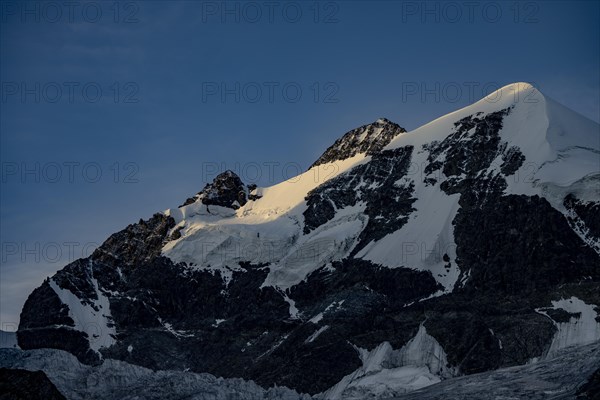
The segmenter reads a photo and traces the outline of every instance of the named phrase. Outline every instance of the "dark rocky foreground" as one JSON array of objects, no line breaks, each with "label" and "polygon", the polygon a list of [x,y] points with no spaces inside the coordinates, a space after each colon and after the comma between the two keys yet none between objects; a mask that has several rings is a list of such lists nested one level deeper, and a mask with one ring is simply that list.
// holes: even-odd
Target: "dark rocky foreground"
[{"label": "dark rocky foreground", "polygon": [[[269,264],[255,264],[251,259],[241,263],[227,283],[219,273],[196,269],[182,263],[176,264],[161,255],[161,248],[173,237],[174,219],[159,213],[109,237],[89,258],[75,261],[51,278],[58,286],[72,292],[84,303],[97,308],[99,293],[109,299],[116,343],[97,352],[92,349],[93,331],[75,330],[76,323],[47,280],[30,295],[23,309],[18,334],[19,346],[24,349],[53,348],[71,352],[84,364],[97,365],[112,358],[156,370],[186,370],[210,373],[219,377],[252,379],[263,387],[286,386],[303,393],[316,394],[326,390],[363,365],[355,347],[371,350],[386,340],[397,350],[415,336],[421,324],[443,346],[450,366],[467,375],[520,364],[546,354],[558,323],[566,319],[561,313],[539,314],[536,309],[551,306],[551,301],[575,296],[589,304],[600,304],[600,256],[571,227],[575,220],[594,236],[598,232],[597,210],[600,203],[582,202],[572,193],[563,200],[574,216],[571,221],[539,196],[504,195],[505,178],[513,175],[525,159],[518,149],[502,142],[499,133],[508,109],[485,115],[473,115],[456,122],[454,131],[444,140],[418,149],[408,146],[390,150],[380,150],[403,129],[381,121],[383,135],[373,137],[364,150],[373,158],[307,193],[303,233],[308,234],[333,218],[337,209],[363,203],[368,221],[353,251],[346,258],[318,268],[303,281],[285,292],[300,311],[297,319],[290,315],[289,306],[279,289],[262,285],[269,272]],[[414,183],[396,184],[404,177],[415,151],[428,151],[425,183],[439,186],[447,194],[460,194],[460,208],[453,222],[457,257],[454,261],[462,274],[451,293],[440,295],[441,286],[430,271],[419,271],[410,267],[390,269],[354,257],[362,247],[402,227],[414,210]],[[203,204],[237,208],[249,200],[247,187],[229,172],[185,203],[201,200]],[[314,165],[353,156],[351,143],[364,129],[334,144]],[[325,326],[326,330],[310,341],[315,332]],[[502,160],[495,170],[491,163]],[[310,320],[321,313],[323,319]]]},{"label": "dark rocky foreground", "polygon": [[[44,376],[47,383],[58,388],[69,400],[98,400],[121,399],[173,400],[182,398],[198,400],[214,399],[221,400],[326,400],[319,396],[311,397],[282,388],[264,390],[251,382],[245,382],[239,379],[225,380],[206,374],[177,371],[156,371],[114,360],[107,360],[102,365],[92,366],[81,364],[70,354],[57,350],[45,349],[26,351],[11,349],[0,349],[0,371],[21,371],[30,376]],[[397,397],[372,397],[368,393],[351,399],[404,400],[504,400],[510,399],[555,400],[597,400],[600,395],[599,377],[600,359],[600,345],[596,343],[591,345],[565,349],[554,358],[527,365],[508,368],[444,380],[440,383]],[[33,390],[40,385],[34,384],[24,389],[21,384],[28,383],[18,378],[8,384],[20,383],[16,390]],[[28,399],[53,399],[53,397],[24,397]]]},{"label": "dark rocky foreground", "polygon": [[56,387],[48,378],[44,372],[40,371],[29,371],[21,369],[14,369],[0,368],[0,400],[65,400],[65,397],[60,393]]},{"label": "dark rocky foreground", "polygon": [[[310,396],[299,394],[287,388],[274,388],[266,390],[253,383],[239,379],[223,379],[207,374],[179,371],[153,371],[149,369],[115,360],[106,360],[101,365],[92,366],[79,363],[77,359],[69,353],[60,350],[44,349],[25,351],[14,349],[0,349],[0,369],[18,370],[20,374],[31,376],[47,376],[46,382],[56,388],[69,400],[207,400],[311,400]],[[55,400],[51,397],[37,396],[36,384],[23,388],[22,386],[33,382],[21,380],[8,381],[9,386],[19,386],[14,390],[29,395],[18,399],[35,400]],[[3,393],[0,389],[0,398],[4,399]]]},{"label": "dark rocky foreground", "polygon": [[576,393],[578,400],[595,399],[600,399],[600,368],[598,368],[588,379],[584,384],[580,386]]}]

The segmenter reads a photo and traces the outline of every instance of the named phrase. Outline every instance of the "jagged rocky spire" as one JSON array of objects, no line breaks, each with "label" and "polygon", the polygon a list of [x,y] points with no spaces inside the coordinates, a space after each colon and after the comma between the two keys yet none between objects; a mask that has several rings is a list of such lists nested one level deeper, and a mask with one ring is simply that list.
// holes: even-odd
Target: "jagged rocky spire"
[{"label": "jagged rocky spire", "polygon": [[370,124],[364,125],[348,132],[340,138],[322,154],[320,158],[312,164],[310,168],[319,165],[339,160],[343,160],[362,153],[371,154],[376,153],[383,149],[391,140],[399,134],[406,132],[404,128],[392,122],[385,118],[381,118]]},{"label": "jagged rocky spire", "polygon": [[197,201],[201,201],[204,205],[216,205],[224,207],[236,209],[246,204],[248,197],[248,187],[242,181],[237,174],[230,170],[226,170],[215,178],[212,183],[206,185],[203,190],[193,197],[187,199],[181,207],[191,204]]}]

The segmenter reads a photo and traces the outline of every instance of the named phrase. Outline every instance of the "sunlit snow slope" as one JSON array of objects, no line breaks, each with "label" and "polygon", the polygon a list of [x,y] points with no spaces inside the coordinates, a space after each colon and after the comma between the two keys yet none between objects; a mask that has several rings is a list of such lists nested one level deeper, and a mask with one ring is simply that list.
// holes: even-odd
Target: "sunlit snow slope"
[{"label": "sunlit snow slope", "polygon": [[[402,266],[431,272],[446,291],[452,291],[460,273],[454,262],[456,255],[452,222],[458,209],[459,194],[448,194],[439,188],[446,177],[438,171],[436,185],[426,184],[429,152],[423,147],[444,140],[453,130],[457,121],[469,116],[483,117],[488,114],[508,109],[500,134],[508,149],[517,147],[526,160],[513,175],[506,177],[506,194],[543,195],[556,209],[568,214],[561,201],[566,193],[575,192],[580,200],[599,199],[600,144],[597,124],[551,100],[527,83],[516,83],[504,87],[474,104],[439,118],[413,131],[396,135],[385,149],[414,146],[409,172],[400,185],[414,185],[414,209],[405,225],[396,231],[367,244],[354,256],[391,268]],[[309,273],[329,262],[343,259],[350,254],[367,222],[362,203],[336,210],[335,217],[319,228],[308,233],[303,233],[306,198],[310,191],[361,164],[368,163],[372,157],[362,152],[349,158],[317,165],[301,175],[271,187],[256,189],[260,199],[251,201],[237,210],[205,206],[200,201],[181,208],[167,210],[167,214],[173,216],[181,228],[182,237],[164,246],[163,253],[177,263],[182,261],[200,268],[221,270],[222,276],[230,276],[230,270],[236,269],[239,261],[270,264],[270,273],[264,284],[286,289],[302,281]],[[499,154],[485,173],[500,172],[504,154]],[[600,251],[598,242],[579,231],[582,237]],[[451,268],[445,268],[444,253],[449,257]],[[444,153],[437,158],[443,162]]]}]

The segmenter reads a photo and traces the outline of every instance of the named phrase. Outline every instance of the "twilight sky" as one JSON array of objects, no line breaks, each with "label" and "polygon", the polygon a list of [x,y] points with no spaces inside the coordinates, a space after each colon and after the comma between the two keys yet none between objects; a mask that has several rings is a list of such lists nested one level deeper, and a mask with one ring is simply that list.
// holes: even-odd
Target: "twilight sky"
[{"label": "twilight sky", "polygon": [[1,204],[0,329],[15,331],[23,301],[40,282],[73,259],[85,256],[112,233],[159,210],[177,206],[226,168],[236,171],[244,181],[266,186],[285,180],[305,169],[337,138],[348,130],[385,116],[409,130],[474,101],[504,85],[518,81],[529,81],[545,94],[597,122],[600,118],[600,3],[592,1],[456,2],[418,1],[262,2],[213,1],[31,2],[4,1],[0,3],[0,110]]}]

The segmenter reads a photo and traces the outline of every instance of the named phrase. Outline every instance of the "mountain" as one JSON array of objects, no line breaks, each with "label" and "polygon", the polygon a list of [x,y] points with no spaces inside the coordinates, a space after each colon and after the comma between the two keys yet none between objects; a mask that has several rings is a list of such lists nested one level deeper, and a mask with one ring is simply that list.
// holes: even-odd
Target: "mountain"
[{"label": "mountain", "polygon": [[328,399],[375,396],[386,383],[394,382],[385,395],[400,394],[455,377],[548,359],[570,346],[591,343],[600,340],[600,126],[548,98],[528,84],[516,83],[505,87],[470,106],[444,116],[410,132],[383,118],[342,135],[305,173],[271,187],[259,188],[244,183],[232,171],[226,171],[180,206],[156,214],[109,237],[90,257],[70,263],[32,292],[24,305],[17,335],[21,349],[53,348],[70,352],[82,363],[96,367],[111,359],[156,370],[182,370],[253,381],[265,388],[276,385]]}]

